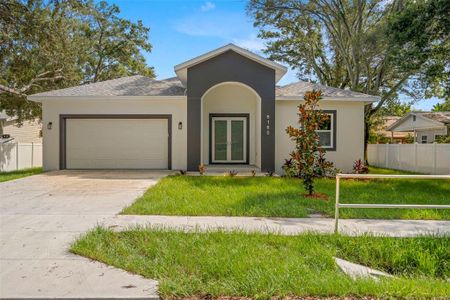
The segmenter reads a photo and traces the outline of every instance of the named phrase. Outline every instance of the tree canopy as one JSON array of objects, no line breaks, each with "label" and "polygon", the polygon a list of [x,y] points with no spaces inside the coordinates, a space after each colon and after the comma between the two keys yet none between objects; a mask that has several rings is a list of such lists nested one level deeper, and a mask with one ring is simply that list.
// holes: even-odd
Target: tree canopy
[{"label": "tree canopy", "polygon": [[26,96],[38,92],[137,74],[154,77],[154,69],[147,65],[141,51],[151,51],[151,45],[148,41],[149,28],[145,27],[141,21],[133,22],[119,17],[119,8],[104,1],[96,2],[89,0],[6,0],[0,2],[0,110],[6,110],[8,114],[18,116],[20,121],[40,117],[40,105],[26,100]]},{"label": "tree canopy", "polygon": [[432,111],[437,112],[450,112],[450,99],[446,99],[443,103],[439,103],[434,105]]},{"label": "tree canopy", "polygon": [[371,116],[388,103],[397,101],[400,94],[419,99],[435,96],[448,97],[450,92],[448,80],[450,48],[450,2],[445,0],[410,1],[404,0],[351,0],[251,0],[248,5],[248,12],[254,19],[254,24],[260,29],[259,36],[267,42],[265,51],[271,58],[288,64],[298,72],[298,77],[303,80],[316,81],[329,86],[361,92],[382,97],[380,102],[366,107],[366,142],[368,137]]}]

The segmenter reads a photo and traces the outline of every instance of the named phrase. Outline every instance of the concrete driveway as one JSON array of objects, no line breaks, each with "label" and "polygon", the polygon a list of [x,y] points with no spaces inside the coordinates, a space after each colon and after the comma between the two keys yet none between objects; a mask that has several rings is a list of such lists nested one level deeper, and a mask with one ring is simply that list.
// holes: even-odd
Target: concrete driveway
[{"label": "concrete driveway", "polygon": [[169,172],[139,171],[59,171],[46,173],[8,182],[0,183],[0,298],[103,298],[140,299],[157,298],[156,282],[68,253],[68,247],[79,235],[119,212],[126,206],[130,204],[149,187]]}]

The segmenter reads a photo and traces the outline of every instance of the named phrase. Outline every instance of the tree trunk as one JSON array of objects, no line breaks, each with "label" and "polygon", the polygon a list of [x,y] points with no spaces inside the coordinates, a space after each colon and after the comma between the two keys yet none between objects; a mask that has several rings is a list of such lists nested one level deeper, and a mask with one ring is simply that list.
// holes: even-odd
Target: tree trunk
[{"label": "tree trunk", "polygon": [[367,118],[365,118],[364,131],[364,162],[367,166],[369,165],[368,160],[367,152],[368,146],[369,137],[370,129],[370,123]]}]

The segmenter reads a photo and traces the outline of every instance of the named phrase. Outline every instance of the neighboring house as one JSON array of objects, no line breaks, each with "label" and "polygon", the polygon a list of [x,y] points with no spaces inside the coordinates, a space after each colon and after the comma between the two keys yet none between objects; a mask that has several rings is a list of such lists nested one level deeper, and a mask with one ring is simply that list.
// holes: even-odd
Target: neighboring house
[{"label": "neighboring house", "polygon": [[398,116],[384,116],[386,117],[382,117],[382,120],[375,130],[376,134],[380,136],[384,137],[383,140],[389,140],[390,143],[405,143],[411,135],[410,133],[405,132],[401,132],[387,131],[386,128],[387,128],[400,119],[402,118]]},{"label": "neighboring house", "polygon": [[43,103],[44,166],[45,170],[68,169],[183,169],[197,171],[200,164],[209,165],[218,164],[231,165],[249,165],[261,170],[282,172],[282,165],[294,146],[285,131],[288,125],[298,126],[297,108],[307,90],[322,89],[324,97],[319,107],[331,116],[331,122],[320,130],[320,138],[327,151],[327,158],[335,162],[338,168],[350,170],[355,159],[363,158],[364,140],[364,105],[380,100],[369,95],[303,82],[298,82],[280,87],[275,86],[286,72],[288,68],[239,47],[230,44],[175,66],[176,77],[163,80],[155,80],[141,76],[133,76],[32,95],[28,99]]},{"label": "neighboring house", "polygon": [[32,121],[24,121],[22,125],[19,126],[17,122],[17,118],[12,116],[7,115],[3,110],[0,114],[0,142],[2,143],[6,142],[27,143],[42,143],[41,130],[41,124],[38,120]]},{"label": "neighboring house", "polygon": [[409,132],[413,134],[416,143],[433,143],[438,136],[446,136],[450,134],[450,112],[411,112],[387,127],[386,130],[393,132]]}]

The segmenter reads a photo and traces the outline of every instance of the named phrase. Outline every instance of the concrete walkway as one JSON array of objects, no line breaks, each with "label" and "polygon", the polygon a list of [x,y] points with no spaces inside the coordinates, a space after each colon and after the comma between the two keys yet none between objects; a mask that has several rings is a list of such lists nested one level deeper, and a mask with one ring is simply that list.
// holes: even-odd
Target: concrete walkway
[{"label": "concrete walkway", "polygon": [[78,236],[121,211],[123,207],[129,205],[149,187],[165,176],[168,172],[128,171],[61,171],[46,173],[0,184],[0,298],[5,298],[100,299],[144,299],[157,298],[157,282],[72,254],[68,252],[70,245]]},{"label": "concrete walkway", "polygon": [[[149,226],[161,228],[168,228],[186,231],[221,229],[226,230],[242,230],[248,232],[273,232],[288,235],[293,235],[305,232],[332,233],[334,230],[334,219],[324,218],[272,218],[250,217],[222,217],[216,216],[212,217],[164,216],[149,216],[120,215],[106,219],[102,224],[105,226],[117,231],[121,231],[133,226]],[[375,220],[353,219],[338,220],[340,224],[339,229],[340,233],[351,235],[353,236],[367,233],[378,235],[397,237],[409,237],[423,235],[450,235],[450,221],[394,220]]]}]

